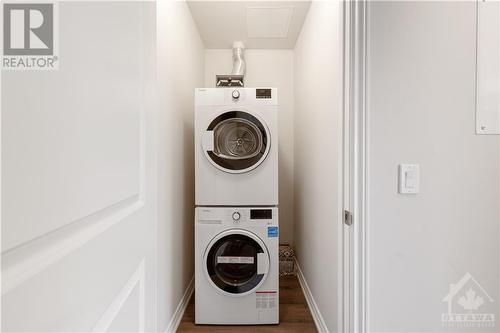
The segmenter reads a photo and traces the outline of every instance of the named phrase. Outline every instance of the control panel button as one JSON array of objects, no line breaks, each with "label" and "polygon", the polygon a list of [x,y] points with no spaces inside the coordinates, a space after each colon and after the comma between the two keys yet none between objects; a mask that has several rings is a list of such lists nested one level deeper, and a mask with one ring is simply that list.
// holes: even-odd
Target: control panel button
[{"label": "control panel button", "polygon": [[238,90],[234,90],[232,93],[232,98],[234,99],[238,99],[240,96],[240,92]]},{"label": "control panel button", "polygon": [[232,215],[233,220],[237,221],[239,220],[241,216],[239,212],[234,212]]}]

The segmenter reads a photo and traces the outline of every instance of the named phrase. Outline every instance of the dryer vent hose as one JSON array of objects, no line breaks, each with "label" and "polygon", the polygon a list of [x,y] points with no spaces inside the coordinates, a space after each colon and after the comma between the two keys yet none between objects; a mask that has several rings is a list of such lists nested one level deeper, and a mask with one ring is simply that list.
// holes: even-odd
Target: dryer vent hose
[{"label": "dryer vent hose", "polygon": [[246,66],[244,58],[244,52],[245,48],[244,43],[240,41],[237,41],[233,43],[233,64],[232,75],[245,75],[246,70]]}]

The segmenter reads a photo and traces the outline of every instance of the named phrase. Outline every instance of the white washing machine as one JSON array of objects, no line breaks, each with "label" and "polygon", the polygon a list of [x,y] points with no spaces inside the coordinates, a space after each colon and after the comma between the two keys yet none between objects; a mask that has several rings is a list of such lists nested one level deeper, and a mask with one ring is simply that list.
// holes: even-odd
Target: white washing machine
[{"label": "white washing machine", "polygon": [[273,206],[278,204],[278,134],[277,123],[278,101],[277,88],[198,88],[195,92],[195,158],[196,206]]},{"label": "white washing machine", "polygon": [[278,214],[278,208],[222,207],[197,207],[196,212],[195,237],[195,323],[224,325],[239,324],[277,324],[279,319]]}]

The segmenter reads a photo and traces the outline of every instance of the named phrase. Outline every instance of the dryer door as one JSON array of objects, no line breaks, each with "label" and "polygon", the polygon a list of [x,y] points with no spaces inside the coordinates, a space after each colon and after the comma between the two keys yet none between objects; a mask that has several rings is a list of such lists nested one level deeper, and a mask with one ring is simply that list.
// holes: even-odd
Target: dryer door
[{"label": "dryer door", "polygon": [[210,243],[205,252],[204,258],[206,275],[213,285],[220,291],[224,293],[236,296],[246,295],[256,290],[266,279],[269,269],[269,255],[266,246],[259,237],[249,231],[237,229],[232,229],[219,234]]},{"label": "dryer door", "polygon": [[230,111],[220,115],[213,120],[208,127],[203,137],[202,143],[204,152],[211,163],[220,170],[231,173],[241,173],[249,171],[255,168],[265,160],[270,148],[270,133],[264,123],[255,116],[247,112],[241,111]]}]

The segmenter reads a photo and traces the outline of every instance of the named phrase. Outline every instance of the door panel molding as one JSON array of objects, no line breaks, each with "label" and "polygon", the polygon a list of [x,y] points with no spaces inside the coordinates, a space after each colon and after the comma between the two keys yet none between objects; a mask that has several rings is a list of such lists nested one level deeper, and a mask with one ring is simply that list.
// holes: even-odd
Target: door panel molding
[{"label": "door panel molding", "polygon": [[49,233],[22,246],[10,250],[2,255],[2,296],[11,290],[42,271],[56,262],[100,235],[115,225],[131,216],[143,208],[146,205],[139,195],[135,195],[120,202],[53,232]]},{"label": "door panel molding", "polygon": [[[99,60],[113,64],[109,69],[101,71],[102,75],[93,85],[84,83],[95,78],[86,76],[87,62],[77,71],[72,66],[76,65],[72,55],[65,68],[59,71],[62,78],[54,81],[49,91],[41,90],[40,94],[46,96],[40,101],[33,97],[22,103],[14,97],[2,100],[2,118],[14,129],[25,118],[31,119],[32,132],[22,131],[5,131],[9,144],[2,152],[8,159],[1,165],[9,180],[1,186],[6,195],[2,202],[3,208],[2,252],[15,248],[103,210],[115,202],[119,202],[138,193],[142,199],[145,194],[147,133],[146,128],[146,90],[151,79],[148,66],[145,62],[146,55],[134,52],[143,49],[146,42],[142,40],[144,18],[134,15],[128,34],[132,34],[128,43],[120,42],[121,49],[112,48],[101,50],[105,58]],[[50,85],[38,75],[25,73],[29,76],[8,76],[10,90],[5,92],[5,96],[16,96],[16,92],[21,89],[33,90]],[[117,71],[125,75],[103,94]],[[84,76],[70,85],[66,84],[64,78],[69,75]],[[104,44],[102,38],[92,37],[97,31],[88,31],[87,39]],[[72,111],[56,112],[51,100],[58,100],[58,105]],[[69,91],[79,91],[78,100],[65,97]],[[110,30],[105,36],[116,39],[117,33]],[[55,210],[46,208],[61,203],[64,208]],[[115,122],[116,110],[120,110],[120,122]],[[129,8],[124,9],[123,17],[129,14]],[[31,135],[39,140],[24,140]],[[99,25],[107,25],[100,16]],[[66,47],[70,48],[73,44],[65,40]],[[77,190],[72,192],[67,189],[72,186]],[[123,22],[123,18],[116,18],[117,22]],[[47,135],[51,131],[59,135]],[[28,204],[31,209],[23,209]],[[44,163],[40,163],[41,156]]]},{"label": "door panel molding", "polygon": [[[34,91],[31,102],[17,99],[6,105],[11,111],[7,128],[16,129],[16,124],[22,124],[24,131],[11,134],[28,147],[22,156],[18,156],[19,145],[11,145],[10,161],[22,161],[25,169],[12,162],[10,184],[2,184],[2,192],[15,193],[10,215],[3,216],[10,224],[3,225],[2,274],[2,331],[120,331],[155,331],[157,326],[156,311],[156,276],[157,183],[156,68],[156,4],[151,2],[72,2],[61,4],[60,39],[66,49],[65,66],[54,76],[12,73],[2,79],[12,96]],[[80,25],[89,14],[94,19],[91,26]],[[90,52],[87,44],[101,52]]]},{"label": "door panel molding", "polygon": [[137,285],[139,286],[139,311],[138,315],[139,321],[139,332],[145,332],[145,258],[143,258],[137,268],[123,287],[95,325],[92,331],[98,333],[107,332],[114,320],[120,312],[121,309],[128,299]]}]

